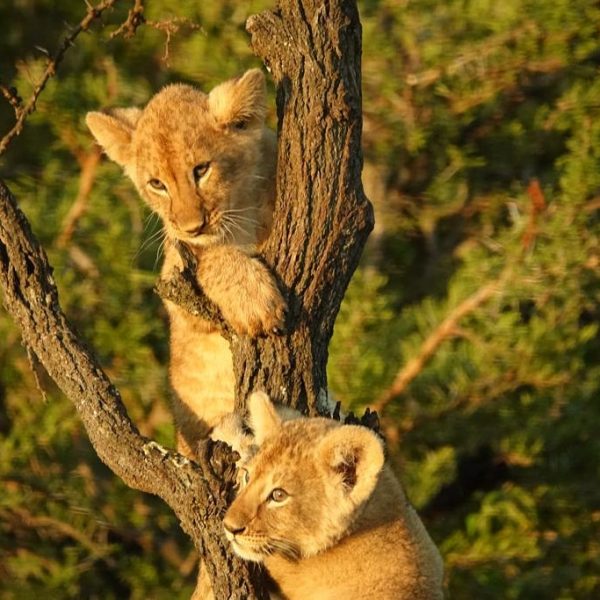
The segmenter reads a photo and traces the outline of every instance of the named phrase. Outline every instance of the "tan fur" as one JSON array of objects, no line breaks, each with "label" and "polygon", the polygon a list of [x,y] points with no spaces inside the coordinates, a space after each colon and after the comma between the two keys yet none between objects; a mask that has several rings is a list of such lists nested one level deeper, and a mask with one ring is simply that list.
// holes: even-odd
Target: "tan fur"
[{"label": "tan fur", "polygon": [[[236,463],[238,467],[244,467],[249,460],[255,455],[262,440],[256,436],[256,432],[260,431],[260,424],[253,423],[251,413],[249,426],[253,431],[248,430],[241,415],[235,411],[224,416],[213,429],[210,435],[211,439],[225,442],[240,455]],[[304,416],[298,410],[281,404],[272,404],[266,393],[258,391],[252,394],[249,399],[249,403],[263,402],[266,406],[272,407],[276,414],[276,418],[282,421],[294,420]]]},{"label": "tan fur", "polygon": [[[275,134],[264,126],[266,108],[264,75],[255,68],[237,79],[224,82],[207,94],[191,86],[179,84],[167,86],[152,98],[145,108],[116,109],[107,113],[91,112],[85,117],[88,126],[109,157],[121,165],[135,184],[141,196],[162,219],[167,238],[162,276],[168,278],[173,268],[182,268],[182,263],[173,243],[177,239],[189,243],[198,261],[197,278],[204,293],[219,306],[224,317],[238,334],[257,335],[283,326],[285,303],[270,272],[254,255],[270,231],[275,187],[276,143]],[[178,436],[178,449],[192,458],[196,441],[206,436],[225,414],[233,410],[234,384],[231,353],[227,343],[209,322],[191,316],[171,302],[165,302],[170,317],[171,349],[170,377],[175,394],[174,411]]]},{"label": "tan fur", "polygon": [[[261,446],[245,467],[248,480],[224,518],[224,528],[235,550],[243,558],[263,563],[287,600],[338,600],[342,598],[389,600],[436,600],[442,598],[443,567],[440,555],[413,508],[409,504],[399,483],[384,461],[383,447],[376,435],[368,429],[319,418],[304,418],[283,422],[265,396],[256,395],[250,398],[250,413],[255,435]],[[271,494],[279,488],[288,494],[279,503]]]}]

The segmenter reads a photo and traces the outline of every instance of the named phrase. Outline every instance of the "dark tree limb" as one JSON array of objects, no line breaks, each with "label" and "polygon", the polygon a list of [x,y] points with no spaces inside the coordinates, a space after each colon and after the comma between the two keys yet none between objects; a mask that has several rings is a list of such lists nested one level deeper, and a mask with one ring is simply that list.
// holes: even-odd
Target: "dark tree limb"
[{"label": "dark tree limb", "polygon": [[[262,597],[253,592],[253,581],[259,580],[247,564],[233,556],[222,532],[221,518],[229,503],[233,480],[232,456],[228,449],[208,442],[200,456],[198,465],[142,436],[131,422],[121,401],[119,394],[101,368],[96,359],[74,331],[60,308],[58,294],[45,253],[33,235],[28,223],[5,184],[0,179],[0,287],[6,309],[20,327],[24,344],[36,355],[48,373],[75,406],[95,450],[103,462],[130,487],[159,496],[172,508],[202,555],[213,580],[217,582],[214,593],[218,599]],[[227,577],[218,577],[225,572]]]}]

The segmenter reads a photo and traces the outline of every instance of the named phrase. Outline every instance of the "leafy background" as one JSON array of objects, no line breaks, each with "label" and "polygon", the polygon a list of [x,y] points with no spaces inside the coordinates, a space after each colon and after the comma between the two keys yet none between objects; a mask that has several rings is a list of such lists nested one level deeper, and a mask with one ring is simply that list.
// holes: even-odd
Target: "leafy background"
[{"label": "leafy background", "polygon": [[[444,556],[450,598],[588,599],[600,597],[600,339],[599,335],[600,83],[600,6],[592,0],[447,0],[362,0],[365,185],[376,209],[377,225],[336,324],[329,365],[330,387],[347,408],[379,405],[395,468]],[[142,26],[132,40],[108,37],[126,15],[127,4],[110,13],[92,34],[82,35],[41,98],[37,110],[0,164],[0,175],[6,179],[51,257],[66,313],[96,350],[142,432],[172,446],[173,431],[168,412],[166,319],[152,286],[159,271],[158,227],[116,166],[100,158],[82,121],[87,110],[110,105],[142,104],[164,83],[184,80],[206,88],[259,63],[252,55],[243,24],[248,15],[272,6],[265,0],[185,3],[163,0],[148,5],[145,16],[154,22],[187,18],[166,48],[164,30]],[[95,458],[75,413],[38,366],[33,372],[14,324],[0,311],[0,598],[29,599],[46,592],[53,598],[188,598],[194,586],[195,555],[170,511],[156,499],[127,489]],[[0,4],[0,80],[27,98],[45,63],[44,47],[52,51],[68,26],[86,13],[83,0],[17,0]],[[0,102],[0,131],[6,131],[14,119],[9,104]]]}]

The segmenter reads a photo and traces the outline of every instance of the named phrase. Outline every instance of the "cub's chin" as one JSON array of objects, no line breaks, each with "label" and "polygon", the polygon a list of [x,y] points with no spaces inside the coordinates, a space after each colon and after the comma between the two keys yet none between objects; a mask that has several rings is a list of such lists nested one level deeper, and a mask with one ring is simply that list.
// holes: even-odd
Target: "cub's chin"
[{"label": "cub's chin", "polygon": [[263,554],[257,552],[246,546],[241,545],[237,540],[233,539],[234,540],[230,540],[231,544],[236,555],[245,560],[259,563],[264,561],[264,557],[265,558]]},{"label": "cub's chin", "polygon": [[224,237],[220,234],[206,233],[191,237],[178,236],[178,239],[191,245],[201,247],[205,247],[224,243]]}]

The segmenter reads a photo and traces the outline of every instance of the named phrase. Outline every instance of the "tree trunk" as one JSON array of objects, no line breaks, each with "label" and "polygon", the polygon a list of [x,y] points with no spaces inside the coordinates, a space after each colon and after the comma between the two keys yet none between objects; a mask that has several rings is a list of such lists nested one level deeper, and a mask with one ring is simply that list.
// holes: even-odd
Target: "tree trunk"
[{"label": "tree trunk", "polygon": [[[287,335],[252,340],[233,336],[231,343],[237,380],[238,406],[242,407],[249,391],[262,388],[276,399],[315,412],[320,392],[326,389],[327,348],[340,303],[372,225],[372,211],[360,184],[361,157],[360,26],[355,1],[285,0],[276,11],[254,16],[247,22],[254,48],[270,68],[278,86],[279,146],[278,195],[273,229],[264,258],[278,276],[290,307]],[[221,518],[230,499],[234,469],[228,449],[207,442],[197,465],[141,436],[129,419],[118,394],[92,354],[74,332],[60,308],[50,265],[7,187],[0,180],[0,283],[6,308],[21,328],[24,343],[38,358],[52,378],[73,403],[100,458],[130,487],[160,496],[173,509],[206,563],[217,600],[264,598],[259,573],[233,555],[222,533]]]},{"label": "tree trunk", "polygon": [[364,195],[360,178],[362,165],[361,140],[362,123],[360,70],[361,29],[355,0],[291,0],[280,2],[277,10],[251,17],[247,23],[255,53],[263,59],[277,84],[277,104],[279,121],[278,188],[273,230],[264,253],[265,260],[278,276],[289,305],[288,335],[254,340],[236,337],[232,340],[238,404],[242,406],[249,392],[262,388],[275,399],[315,414],[327,388],[326,369],[329,343],[341,301],[373,224],[372,207]]}]

